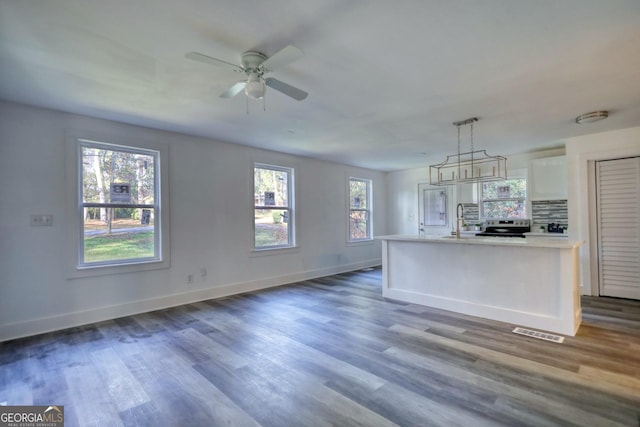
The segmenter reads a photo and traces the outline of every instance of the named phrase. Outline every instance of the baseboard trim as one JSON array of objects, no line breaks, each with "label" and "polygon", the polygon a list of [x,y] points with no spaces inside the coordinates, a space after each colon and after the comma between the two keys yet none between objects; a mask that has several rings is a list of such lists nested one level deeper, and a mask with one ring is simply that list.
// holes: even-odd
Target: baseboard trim
[{"label": "baseboard trim", "polygon": [[381,265],[381,259],[374,259],[351,264],[331,267],[273,277],[216,286],[211,288],[153,298],[69,313],[26,321],[0,325],[0,342],[41,334],[118,318],[207,300],[280,286],[297,282]]},{"label": "baseboard trim", "polygon": [[530,312],[486,304],[412,291],[391,288],[383,289],[383,297],[418,304],[468,315],[490,319],[514,325],[523,326],[527,328],[538,329],[559,334],[575,336],[580,324],[581,316],[574,314],[575,319],[563,319],[561,314],[555,316],[550,314]]}]

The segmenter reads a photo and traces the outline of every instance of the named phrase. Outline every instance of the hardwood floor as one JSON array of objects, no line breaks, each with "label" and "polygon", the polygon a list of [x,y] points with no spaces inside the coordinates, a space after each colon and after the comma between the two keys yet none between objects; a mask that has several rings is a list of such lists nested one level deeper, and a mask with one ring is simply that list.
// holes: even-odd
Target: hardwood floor
[{"label": "hardwood floor", "polygon": [[0,405],[65,405],[66,426],[222,426],[387,426],[472,426],[521,425],[638,426],[640,422],[640,302],[607,298],[583,298],[583,323],[576,337],[566,337],[563,345],[512,334],[513,325],[382,299],[380,269],[331,276],[267,290],[169,309],[3,343],[0,352]]}]

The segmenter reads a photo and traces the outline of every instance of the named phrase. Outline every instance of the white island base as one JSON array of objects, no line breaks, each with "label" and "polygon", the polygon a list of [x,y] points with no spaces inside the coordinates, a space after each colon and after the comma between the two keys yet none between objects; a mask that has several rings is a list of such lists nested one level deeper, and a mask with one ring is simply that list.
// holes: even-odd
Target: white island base
[{"label": "white island base", "polygon": [[578,248],[582,242],[511,238],[463,238],[404,236],[377,236],[382,241],[383,279],[383,297],[505,322],[519,326],[573,336],[577,331],[581,321],[579,286]]}]

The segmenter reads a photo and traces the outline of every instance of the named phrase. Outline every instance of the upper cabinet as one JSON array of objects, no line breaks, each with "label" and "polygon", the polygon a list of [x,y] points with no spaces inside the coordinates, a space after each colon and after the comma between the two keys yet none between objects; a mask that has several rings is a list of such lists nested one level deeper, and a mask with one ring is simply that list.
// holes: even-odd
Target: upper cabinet
[{"label": "upper cabinet", "polygon": [[461,203],[478,203],[478,183],[463,183],[458,185],[457,190],[459,195],[457,200]]},{"label": "upper cabinet", "polygon": [[531,160],[529,174],[529,185],[530,195],[529,199],[532,201],[549,200],[567,200],[567,169],[565,156],[559,156]]}]

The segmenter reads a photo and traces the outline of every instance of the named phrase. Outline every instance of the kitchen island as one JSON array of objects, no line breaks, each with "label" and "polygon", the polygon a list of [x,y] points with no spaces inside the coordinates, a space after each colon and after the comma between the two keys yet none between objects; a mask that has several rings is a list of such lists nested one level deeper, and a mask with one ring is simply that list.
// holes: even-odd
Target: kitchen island
[{"label": "kitchen island", "polygon": [[375,237],[382,241],[383,279],[383,296],[392,299],[429,306],[461,313],[510,323],[515,325],[574,336],[581,322],[579,280],[578,249],[583,242],[532,238],[476,237],[434,236],[390,235]]}]

